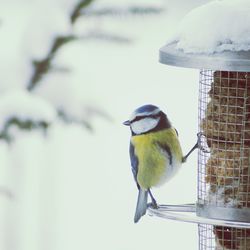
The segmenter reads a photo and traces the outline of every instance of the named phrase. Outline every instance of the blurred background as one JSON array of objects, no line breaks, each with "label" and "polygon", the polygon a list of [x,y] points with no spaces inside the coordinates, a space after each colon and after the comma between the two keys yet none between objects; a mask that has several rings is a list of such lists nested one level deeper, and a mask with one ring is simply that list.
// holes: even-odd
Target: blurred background
[{"label": "blurred background", "polygon": [[[199,71],[195,70],[171,67],[158,63],[158,51],[172,34],[181,19],[190,9],[209,1],[205,0],[139,0],[135,1],[129,0],[2,0],[0,4],[0,96],[0,250],[69,250],[73,249],[106,250],[197,249],[197,225],[177,222],[146,216],[137,224],[133,224],[133,219],[137,196],[137,189],[131,173],[128,150],[130,131],[122,124],[138,106],[149,103],[157,105],[167,113],[174,126],[177,128],[184,153],[188,151],[196,141],[197,126],[198,84]],[[190,203],[196,201],[196,153],[184,165],[178,176],[161,188],[152,190],[159,203],[169,204]]]}]

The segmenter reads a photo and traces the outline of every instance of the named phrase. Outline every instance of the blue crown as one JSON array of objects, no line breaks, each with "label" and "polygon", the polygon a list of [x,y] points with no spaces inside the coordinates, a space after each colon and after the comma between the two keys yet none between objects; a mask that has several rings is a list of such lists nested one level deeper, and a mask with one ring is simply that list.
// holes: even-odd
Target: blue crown
[{"label": "blue crown", "polygon": [[158,107],[151,104],[146,104],[148,105],[144,105],[136,109],[135,112],[136,114],[145,113],[150,113],[156,110],[160,110],[159,109]]}]

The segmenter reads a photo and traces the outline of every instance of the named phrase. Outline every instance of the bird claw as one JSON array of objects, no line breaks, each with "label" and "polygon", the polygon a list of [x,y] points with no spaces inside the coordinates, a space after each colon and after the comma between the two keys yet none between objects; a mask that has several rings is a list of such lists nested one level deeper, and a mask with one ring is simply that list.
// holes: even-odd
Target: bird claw
[{"label": "bird claw", "polygon": [[204,153],[210,153],[210,150],[207,150],[202,144],[202,137],[206,137],[205,136],[202,132],[198,132],[200,133],[197,133],[197,139],[198,137],[197,142],[198,149],[202,151]]},{"label": "bird claw", "polygon": [[148,203],[147,205],[148,209],[149,207],[154,209],[158,209],[159,207],[156,202],[150,202],[152,203]]}]

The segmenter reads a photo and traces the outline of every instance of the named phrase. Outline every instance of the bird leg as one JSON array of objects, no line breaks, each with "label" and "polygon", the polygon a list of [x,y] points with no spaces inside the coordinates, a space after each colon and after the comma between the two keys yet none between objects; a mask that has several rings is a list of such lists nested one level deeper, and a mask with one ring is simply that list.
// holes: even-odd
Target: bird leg
[{"label": "bird leg", "polygon": [[199,147],[198,145],[198,141],[191,149],[182,159],[182,163],[186,162],[186,161],[188,157],[193,151]]},{"label": "bird leg", "polygon": [[148,189],[148,192],[151,198],[152,201],[153,202],[148,205],[152,207],[155,209],[159,208],[158,207],[157,203],[155,199],[152,194],[150,189]]},{"label": "bird leg", "polygon": [[182,159],[182,163],[186,162],[186,161],[188,157],[195,149],[199,149],[203,151],[205,153],[211,153],[203,147],[202,144],[202,143],[201,139],[203,135],[201,132],[197,134],[197,141],[196,143],[191,149]]}]

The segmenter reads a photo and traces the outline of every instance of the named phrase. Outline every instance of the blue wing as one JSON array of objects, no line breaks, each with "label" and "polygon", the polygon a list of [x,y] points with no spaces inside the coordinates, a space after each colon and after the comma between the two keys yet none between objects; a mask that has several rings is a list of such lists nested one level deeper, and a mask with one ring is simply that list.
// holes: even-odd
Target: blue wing
[{"label": "blue wing", "polygon": [[134,178],[137,185],[138,189],[140,188],[138,183],[137,181],[138,165],[138,159],[136,155],[135,156],[135,152],[134,147],[132,143],[130,143],[130,146],[129,151],[130,155],[131,167]]}]

